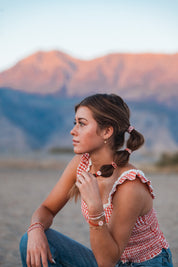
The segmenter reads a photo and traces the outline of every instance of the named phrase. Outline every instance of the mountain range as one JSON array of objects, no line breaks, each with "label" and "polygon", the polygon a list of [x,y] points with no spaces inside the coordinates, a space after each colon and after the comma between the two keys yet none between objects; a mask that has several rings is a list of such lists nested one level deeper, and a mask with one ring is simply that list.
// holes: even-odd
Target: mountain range
[{"label": "mountain range", "polygon": [[178,54],[111,54],[98,58],[86,61],[74,58],[66,54],[59,51],[51,51],[49,52],[38,52],[18,62],[15,66],[0,73],[0,151],[16,151],[20,150],[25,151],[37,149],[48,149],[55,146],[63,147],[67,147],[71,146],[71,140],[69,132],[72,127],[74,115],[74,105],[84,97],[94,93],[115,93],[120,95],[124,98],[131,108],[132,113],[131,120],[136,126],[145,136],[146,142],[142,152],[160,153],[164,151],[174,151],[178,149],[178,138],[177,134],[178,128],[178,107],[177,103],[178,97]]}]

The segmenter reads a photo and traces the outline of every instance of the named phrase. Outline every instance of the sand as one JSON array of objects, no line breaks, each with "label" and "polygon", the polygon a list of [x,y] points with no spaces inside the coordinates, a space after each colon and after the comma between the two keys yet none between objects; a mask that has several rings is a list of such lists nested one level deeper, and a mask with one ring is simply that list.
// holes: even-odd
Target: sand
[{"label": "sand", "polygon": [[[24,169],[19,169],[14,166],[10,168],[4,167],[1,164],[0,173],[0,256],[0,266],[7,267],[14,267],[21,266],[19,251],[19,242],[22,234],[25,232],[29,225],[31,216],[33,212],[48,194],[59,178],[61,171],[56,169],[37,168],[33,169],[32,167]],[[170,245],[173,256],[174,266],[178,267],[178,185],[178,179],[177,174],[147,174],[151,179],[157,196],[154,202],[154,205],[157,211],[160,225]],[[70,201],[56,217],[53,224],[53,228],[71,237],[88,246],[89,246],[88,226],[82,217],[80,210],[79,204],[75,204]]]}]

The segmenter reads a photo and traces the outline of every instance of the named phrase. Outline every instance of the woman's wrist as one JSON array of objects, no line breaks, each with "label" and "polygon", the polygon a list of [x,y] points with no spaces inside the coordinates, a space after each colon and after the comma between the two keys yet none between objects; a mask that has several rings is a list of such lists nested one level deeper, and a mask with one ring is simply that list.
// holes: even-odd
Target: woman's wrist
[{"label": "woman's wrist", "polygon": [[35,229],[41,229],[44,233],[45,228],[43,224],[40,222],[34,222],[36,223],[32,223],[29,227],[27,231],[27,233],[28,233],[34,230]]},{"label": "woman's wrist", "polygon": [[101,218],[97,220],[92,220],[94,219],[89,218],[88,223],[91,225],[89,226],[99,227],[103,227],[106,223],[106,221],[105,216],[102,216]]},{"label": "woman's wrist", "polygon": [[97,213],[93,214],[89,214],[89,220],[96,221],[97,221],[104,217],[105,219],[105,211],[100,212],[102,213],[99,213],[95,214]]},{"label": "woman's wrist", "polygon": [[96,212],[93,214],[89,213],[88,219],[88,223],[89,223],[91,229],[95,229],[99,228],[98,229],[102,227],[106,224],[105,212],[103,209],[100,213],[96,213]]},{"label": "woman's wrist", "polygon": [[88,208],[89,215],[95,215],[99,214],[104,211],[103,206],[104,205],[100,202],[101,203],[96,203],[92,204],[94,203],[90,204],[87,204]]}]

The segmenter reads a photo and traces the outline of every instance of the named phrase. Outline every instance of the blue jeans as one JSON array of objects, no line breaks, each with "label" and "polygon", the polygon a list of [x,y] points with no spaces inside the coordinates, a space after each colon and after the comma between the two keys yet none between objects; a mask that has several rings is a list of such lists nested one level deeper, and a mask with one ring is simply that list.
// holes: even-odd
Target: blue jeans
[{"label": "blue jeans", "polygon": [[161,253],[157,256],[149,260],[139,263],[127,263],[123,264],[123,263],[119,261],[119,263],[115,266],[120,267],[159,267],[163,266],[168,267],[173,267],[172,258],[171,252],[169,248],[167,249],[165,249],[163,248]]},{"label": "blue jeans", "polygon": [[[51,264],[53,263],[48,262],[48,266],[51,267],[98,267],[96,260],[92,251],[88,248],[68,237],[52,229],[48,229],[45,233],[47,237],[53,259],[56,261],[56,264]],[[149,266],[149,267],[153,266],[157,267],[162,266],[173,267],[172,262],[171,253],[169,249],[167,250],[163,249],[161,254],[150,260],[140,263],[127,263],[123,264],[120,260],[116,266],[126,267],[130,266],[131,267],[140,267],[145,266],[143,267]],[[27,267],[26,262],[27,245],[27,241],[28,237],[26,232],[23,236],[20,243],[20,250],[22,262],[22,267]]]}]

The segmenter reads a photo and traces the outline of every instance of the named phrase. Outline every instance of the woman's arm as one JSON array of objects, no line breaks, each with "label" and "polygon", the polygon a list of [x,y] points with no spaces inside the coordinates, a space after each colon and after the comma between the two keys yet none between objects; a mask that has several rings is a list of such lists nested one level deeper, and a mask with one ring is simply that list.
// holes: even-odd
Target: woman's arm
[{"label": "woman's arm", "polygon": [[54,217],[58,212],[66,203],[69,199],[69,193],[72,187],[76,181],[76,173],[78,165],[80,161],[80,156],[75,156],[70,162],[65,169],[62,175],[57,183],[43,203],[41,205],[34,213],[31,220],[31,223],[40,222],[45,226],[45,229],[49,228],[51,224]]},{"label": "woman's arm", "polygon": [[[101,227],[90,227],[90,237],[91,247],[97,261],[99,267],[112,267],[116,265],[120,258],[128,242],[133,228],[137,219],[142,213],[145,207],[145,200],[148,194],[151,200],[151,197],[139,179],[132,181],[127,181],[120,185],[118,187],[113,199],[113,204],[114,208],[110,220],[109,225],[105,225]],[[87,204],[89,212],[92,215],[97,214],[103,210],[103,205],[101,199],[99,195],[99,191],[97,185],[97,179],[91,175],[85,174],[85,179],[77,182],[77,184],[81,193],[81,197],[84,199]]]},{"label": "woman's arm", "polygon": [[[44,226],[44,229],[48,229],[52,223],[54,217],[61,208],[65,205],[69,198],[69,193],[76,180],[76,175],[77,167],[80,161],[80,156],[75,156],[67,166],[58,182],[44,202],[41,205],[34,213],[31,220],[31,224],[39,223]],[[41,260],[44,267],[48,266],[47,259],[49,259],[52,263],[52,256],[50,252],[49,247],[44,231],[42,231],[42,227],[32,229],[28,234],[27,257],[27,267],[36,266],[41,266]]]}]

